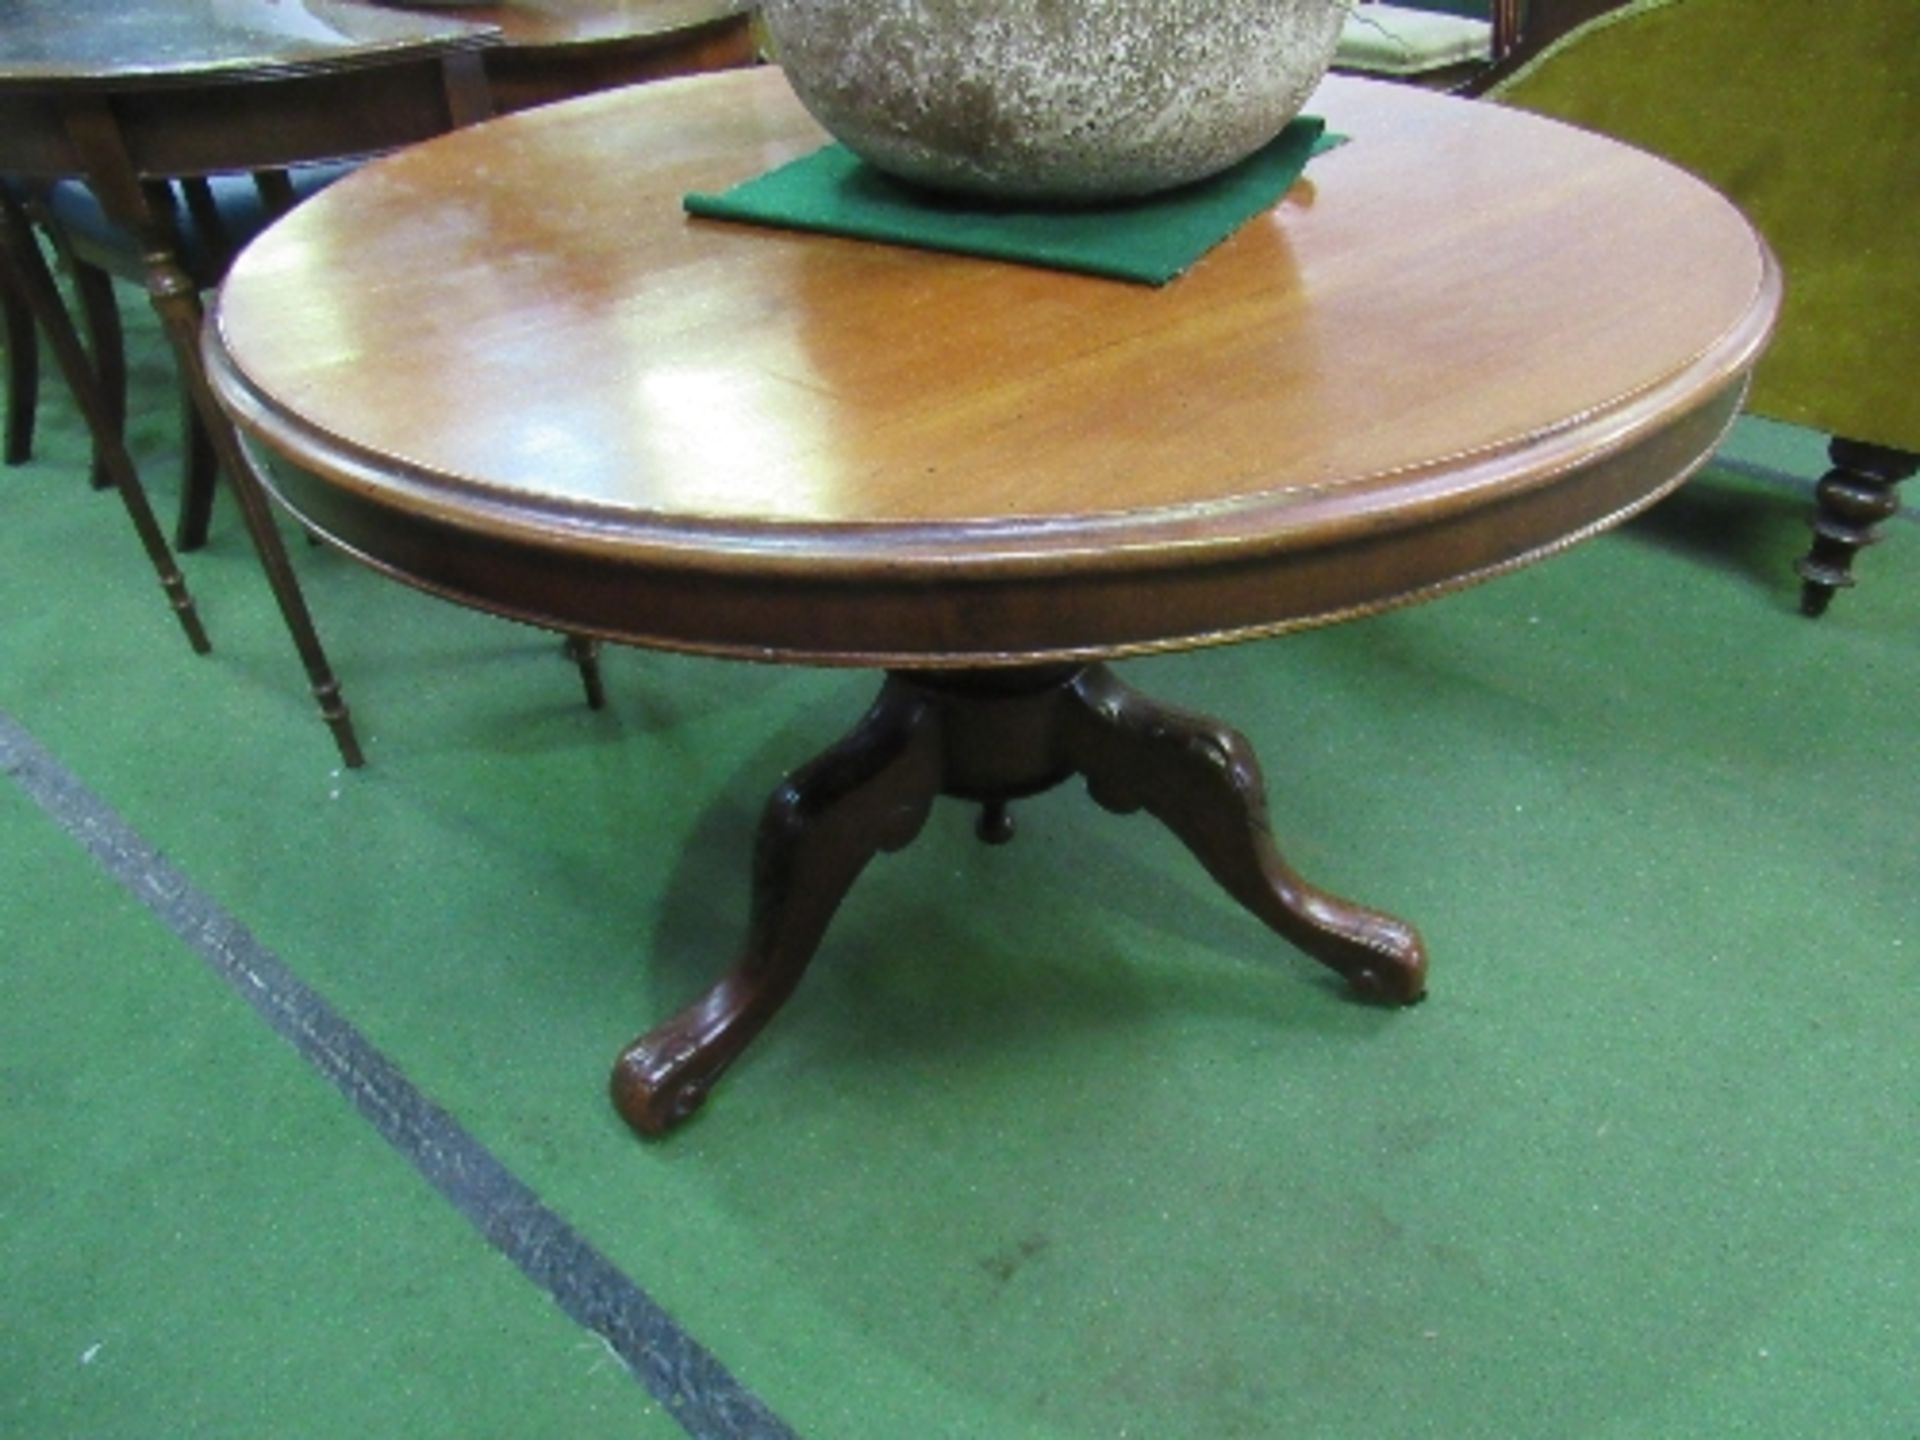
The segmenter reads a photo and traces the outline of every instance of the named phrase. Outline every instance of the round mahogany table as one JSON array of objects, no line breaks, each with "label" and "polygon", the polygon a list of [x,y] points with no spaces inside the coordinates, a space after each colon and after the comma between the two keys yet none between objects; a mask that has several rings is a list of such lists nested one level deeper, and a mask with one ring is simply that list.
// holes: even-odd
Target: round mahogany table
[{"label": "round mahogany table", "polygon": [[685,1116],[793,989],[845,892],[869,858],[911,840],[939,794],[980,802],[983,838],[1008,835],[1007,802],[1081,775],[1101,806],[1149,812],[1172,829],[1234,898],[1373,999],[1407,1003],[1423,993],[1427,959],[1411,926],[1314,889],[1284,863],[1268,830],[1260,770],[1239,733],[1131,691],[1103,662],[1319,624],[1428,598],[1551,554],[1644,508],[1706,460],[1732,420],[1779,303],[1780,277],[1763,243],[1727,201],[1675,168],[1616,144],[1522,113],[1366,81],[1330,78],[1312,104],[1350,143],[1319,158],[1288,194],[1164,290],[863,242],[688,219],[682,193],[722,188],[823,142],[776,71],[681,80],[535,110],[452,135],[370,165],[278,224],[233,267],[203,339],[213,385],[245,433],[280,457],[275,492],[306,525],[396,578],[468,605],[621,642],[745,659],[872,667],[888,672],[873,707],[844,740],[779,785],[760,825],[745,953],[706,995],[628,1047],[613,1072],[615,1103],[637,1130],[657,1134]]}]

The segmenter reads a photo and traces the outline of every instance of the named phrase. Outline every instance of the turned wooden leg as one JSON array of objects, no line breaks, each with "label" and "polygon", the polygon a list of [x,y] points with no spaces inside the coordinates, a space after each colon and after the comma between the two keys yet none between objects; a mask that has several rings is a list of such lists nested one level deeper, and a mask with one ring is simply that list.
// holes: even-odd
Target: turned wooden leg
[{"label": "turned wooden leg", "polygon": [[1920,454],[1838,438],[1828,448],[1832,468],[1818,484],[1816,512],[1810,523],[1815,535],[1810,551],[1795,564],[1803,582],[1801,604],[1803,614],[1816,617],[1824,613],[1837,590],[1855,585],[1851,569],[1855,553],[1880,539],[1879,526],[1899,510],[1897,486],[1920,470]]},{"label": "turned wooden leg", "polygon": [[0,186],[0,285],[21,298],[32,314],[88,426],[95,445],[181,627],[197,654],[211,649],[193,601],[151,508],[134,466],[101,399],[91,365],[20,204]]},{"label": "turned wooden leg", "polygon": [[891,681],[855,732],[793,775],[771,795],[761,821],[754,854],[751,917],[745,951],[735,968],[679,1015],[636,1040],[621,1054],[610,1081],[613,1102],[629,1124],[645,1135],[659,1135],[694,1112],[720,1075],[793,992],[847,889],[874,855],[904,847],[923,826],[941,780],[939,727],[925,701]]},{"label": "turned wooden leg", "polygon": [[1144,809],[1175,833],[1228,893],[1289,941],[1344,976],[1357,992],[1368,998],[1406,1004],[1424,993],[1427,959],[1417,933],[1402,921],[1337,898],[1306,883],[1280,857],[1269,828],[1262,775],[1249,744],[1241,735],[1212,719],[1149,700],[1097,665],[1086,670],[1073,686],[1076,703],[1062,711],[1061,734],[1065,757],[1085,776],[1091,797],[1106,809],[1121,813]]},{"label": "turned wooden leg", "polygon": [[147,253],[149,295],[169,341],[180,374],[239,507],[246,528],[309,681],[311,692],[346,767],[359,769],[365,762],[352,720],[279,533],[263,485],[236,432],[211,392],[198,349],[202,315],[197,292],[173,255],[157,247]]}]

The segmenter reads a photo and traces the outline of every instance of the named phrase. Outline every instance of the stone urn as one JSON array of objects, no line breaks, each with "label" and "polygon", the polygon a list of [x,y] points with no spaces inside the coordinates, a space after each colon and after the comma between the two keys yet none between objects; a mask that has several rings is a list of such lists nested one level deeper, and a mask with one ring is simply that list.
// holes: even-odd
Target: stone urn
[{"label": "stone urn", "polygon": [[939,190],[1017,201],[1081,204],[1143,195],[1198,180],[1230,166],[1266,144],[1296,115],[1329,66],[1347,8],[1345,0],[763,0],[763,18],[779,61],[804,106],[829,132],[870,163],[900,178]]}]

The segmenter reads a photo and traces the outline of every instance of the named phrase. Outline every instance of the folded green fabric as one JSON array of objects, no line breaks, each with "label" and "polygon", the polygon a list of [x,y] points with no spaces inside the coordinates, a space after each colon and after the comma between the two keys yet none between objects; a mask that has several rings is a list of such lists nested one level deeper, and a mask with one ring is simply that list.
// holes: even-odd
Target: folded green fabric
[{"label": "folded green fabric", "polygon": [[1177,190],[1137,200],[1071,209],[995,204],[934,194],[892,179],[836,143],[717,194],[694,192],[683,197],[687,212],[699,216],[841,235],[1082,272],[1153,285],[1166,284],[1286,192],[1313,155],[1340,143],[1342,137],[1327,135],[1319,117],[1300,117],[1260,151],[1225,172]]}]

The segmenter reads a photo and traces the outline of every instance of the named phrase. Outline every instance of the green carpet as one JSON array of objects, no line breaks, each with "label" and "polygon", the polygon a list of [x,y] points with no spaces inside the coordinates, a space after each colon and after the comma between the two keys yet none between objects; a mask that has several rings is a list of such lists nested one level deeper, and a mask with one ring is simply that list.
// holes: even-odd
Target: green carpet
[{"label": "green carpet", "polygon": [[[1804,498],[1753,467],[1818,470],[1818,443],[1777,427],[1743,426],[1734,457],[1635,525],[1519,575],[1421,608],[1301,636],[1121,667],[1149,692],[1231,718],[1260,748],[1281,843],[1309,877],[1414,919],[1433,952],[1432,998],[1406,1013],[1368,1009],[1237,910],[1151,822],[1105,815],[1072,786],[1020,807],[1011,848],[981,847],[957,805],[855,887],[803,989],[692,1125],[662,1145],[635,1142],[602,1098],[613,1054],[722,967],[739,937],[752,823],[780,772],[840,735],[871,694],[869,677],[614,651],[607,713],[586,711],[556,640],[408,593],[328,552],[294,549],[373,763],[343,775],[229,509],[188,567],[216,652],[190,656],[112,498],[86,491],[78,425],[55,389],[34,463],[0,475],[0,709],[348,1020],[798,1433],[814,1437],[1910,1437],[1920,1362],[1920,1013],[1907,1003],[1920,955],[1920,775],[1909,744],[1920,681],[1920,527],[1903,515],[1823,622],[1792,613]],[[0,1434],[575,1436],[673,1434],[662,1404],[525,1279],[191,953],[12,787],[0,787],[0,1032],[8,1107],[0,1144]],[[135,454],[170,506],[172,410],[150,331],[128,304],[138,345]]]},{"label": "green carpet", "polygon": [[0,915],[10,954],[0,976],[7,1132],[0,1154],[7,1213],[0,1259],[7,1302],[0,1370],[0,1432],[11,1436],[455,1434],[526,1435],[514,1418],[532,1409],[554,1435],[678,1434],[596,1341],[550,1308],[526,1304],[521,1276],[453,1217],[358,1117],[317,1084],[300,1061],[74,847],[49,843],[46,821],[11,789],[0,789],[0,847],[9,858]]}]

